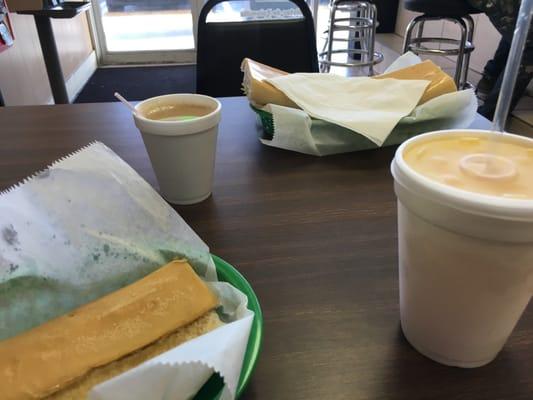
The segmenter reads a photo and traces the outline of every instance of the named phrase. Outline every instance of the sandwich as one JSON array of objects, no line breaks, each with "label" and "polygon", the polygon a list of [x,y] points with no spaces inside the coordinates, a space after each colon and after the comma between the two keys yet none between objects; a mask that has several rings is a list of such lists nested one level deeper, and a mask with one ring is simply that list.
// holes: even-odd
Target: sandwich
[{"label": "sandwich", "polygon": [[3,400],[43,399],[52,400],[85,399],[92,387],[124,372],[186,341],[209,332],[223,324],[214,310],[218,305],[218,299],[197,275],[186,260],[175,260],[134,283],[32,329],[0,342],[0,384]]},{"label": "sandwich", "polygon": [[424,60],[426,61],[385,74],[374,76],[373,79],[380,79],[391,78],[403,80],[428,80],[430,82],[418,104],[422,104],[436,97],[449,93],[456,92],[457,88],[453,79],[431,60]]},{"label": "sandwich", "polygon": [[247,58],[245,58],[240,66],[243,73],[243,82],[242,87],[243,91],[253,105],[262,106],[268,104],[272,104],[294,108],[300,108],[282,92],[266,81],[266,80],[289,74],[287,72],[277,69]]},{"label": "sandwich", "polygon": [[[295,108],[300,108],[281,91],[269,83],[268,80],[289,74],[286,72],[263,64],[245,57],[242,63],[241,68],[244,74],[243,81],[243,91],[253,105],[261,107],[267,104],[272,104]],[[423,62],[385,74],[375,76],[371,78],[378,79],[392,78],[403,80],[427,80],[430,82],[418,104],[422,104],[436,97],[449,93],[457,91],[454,80],[439,67],[430,60],[427,60]]]}]

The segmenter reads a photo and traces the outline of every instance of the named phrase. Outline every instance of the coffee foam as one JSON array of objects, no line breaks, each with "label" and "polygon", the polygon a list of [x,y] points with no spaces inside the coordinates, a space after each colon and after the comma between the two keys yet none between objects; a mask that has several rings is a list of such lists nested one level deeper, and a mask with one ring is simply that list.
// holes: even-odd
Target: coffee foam
[{"label": "coffee foam", "polygon": [[414,143],[406,148],[403,155],[406,163],[415,171],[437,182],[463,190],[487,195],[520,199],[533,199],[533,147],[529,147],[505,140],[493,141],[484,137],[469,136],[466,132],[464,136],[443,136],[428,140]]},{"label": "coffee foam", "polygon": [[174,104],[170,103],[168,104],[160,104],[144,112],[143,116],[149,119],[153,120],[172,121],[176,121],[192,119],[206,115],[213,111],[213,109],[205,106],[184,104]]}]

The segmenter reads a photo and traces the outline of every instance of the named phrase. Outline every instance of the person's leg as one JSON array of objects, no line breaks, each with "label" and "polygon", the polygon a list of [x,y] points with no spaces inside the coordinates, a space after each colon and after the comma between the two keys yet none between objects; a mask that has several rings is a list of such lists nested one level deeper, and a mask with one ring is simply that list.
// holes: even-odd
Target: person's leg
[{"label": "person's leg", "polygon": [[502,37],[500,41],[496,51],[492,59],[488,61],[484,69],[484,74],[488,75],[496,80],[500,74],[504,69],[506,65],[510,49],[510,43]]},{"label": "person's leg", "polygon": [[[510,110],[511,113],[524,93],[533,76],[533,41],[531,37],[533,33],[533,28],[530,27],[529,37],[523,52],[519,72],[514,88]],[[483,105],[478,108],[478,112],[487,118],[492,120],[494,115],[495,110],[500,91],[504,73],[503,69]],[[506,38],[508,43],[513,39]],[[511,63],[513,60],[509,60]]]},{"label": "person's leg", "polygon": [[[487,119],[492,120],[494,116],[496,105],[499,95],[504,74],[504,72],[501,72],[492,89],[486,99],[483,105],[478,108],[478,113],[486,117]],[[511,102],[510,113],[514,108],[524,93],[529,83],[533,77],[533,72],[529,66],[529,68],[522,64],[520,70],[515,86]]]},{"label": "person's leg", "polygon": [[492,59],[487,62],[484,68],[483,75],[477,86],[476,91],[477,96],[482,100],[486,100],[496,83],[500,74],[504,71],[510,48],[510,43],[502,37],[500,40],[498,47]]},{"label": "person's leg", "polygon": [[[516,23],[520,1],[516,0],[466,0],[473,6],[486,14],[489,18],[494,26],[500,33],[505,41],[510,45],[512,40]],[[525,90],[531,78],[531,73],[529,70],[533,64],[533,53],[532,49],[533,45],[533,29],[530,29],[528,41],[522,62],[520,76],[518,77],[513,98],[512,107],[514,107]],[[496,75],[496,81],[493,85],[488,94],[484,105],[480,107],[479,112],[491,119],[493,116],[503,76],[503,70]],[[491,68],[495,66],[495,73],[500,65],[497,60],[495,64],[491,63],[488,67],[487,74],[492,73]],[[484,98],[482,91],[478,89],[478,97]],[[505,54],[501,41],[502,51],[501,55]],[[488,88],[492,86],[489,83]]]}]

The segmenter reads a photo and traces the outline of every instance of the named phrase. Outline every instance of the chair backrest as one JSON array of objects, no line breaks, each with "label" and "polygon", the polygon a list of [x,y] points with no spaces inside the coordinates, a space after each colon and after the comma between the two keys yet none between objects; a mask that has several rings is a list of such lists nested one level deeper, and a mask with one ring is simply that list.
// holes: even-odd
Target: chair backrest
[{"label": "chair backrest", "polygon": [[243,94],[241,89],[243,75],[239,68],[243,58],[247,57],[268,65],[290,72],[318,72],[318,63],[314,25],[312,15],[305,0],[286,0],[299,8],[301,15],[296,18],[287,19],[249,20],[230,22],[207,22],[208,15],[215,6],[229,0],[209,0],[203,7],[199,16],[197,46],[197,93],[213,96],[238,96]]}]

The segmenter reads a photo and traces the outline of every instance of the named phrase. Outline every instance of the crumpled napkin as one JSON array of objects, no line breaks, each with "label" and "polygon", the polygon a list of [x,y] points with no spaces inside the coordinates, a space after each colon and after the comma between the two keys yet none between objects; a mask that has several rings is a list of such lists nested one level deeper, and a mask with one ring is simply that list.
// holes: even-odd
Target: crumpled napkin
[{"label": "crumpled napkin", "polygon": [[390,133],[402,118],[410,114],[417,105],[430,81],[421,80],[409,80],[385,79],[378,80],[367,77],[346,77],[330,74],[296,73],[270,79],[267,81],[281,91],[311,117],[332,123],[349,129],[364,136],[379,146],[383,144]]}]

